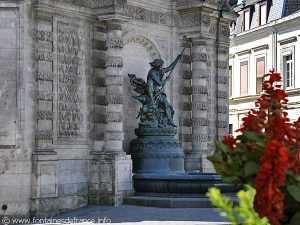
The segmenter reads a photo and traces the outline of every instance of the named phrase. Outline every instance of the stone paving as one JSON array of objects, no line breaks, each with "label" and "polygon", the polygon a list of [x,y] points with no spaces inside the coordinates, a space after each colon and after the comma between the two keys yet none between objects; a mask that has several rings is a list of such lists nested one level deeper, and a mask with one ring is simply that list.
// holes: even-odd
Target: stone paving
[{"label": "stone paving", "polygon": [[110,206],[102,206],[90,205],[85,207],[67,212],[53,218],[56,219],[55,223],[62,224],[68,222],[74,224],[110,224],[122,224],[129,225],[133,224],[144,225],[154,225],[158,224],[167,225],[214,225],[229,224],[224,218],[220,217],[218,212],[213,208],[160,208],[124,205],[114,207]]}]

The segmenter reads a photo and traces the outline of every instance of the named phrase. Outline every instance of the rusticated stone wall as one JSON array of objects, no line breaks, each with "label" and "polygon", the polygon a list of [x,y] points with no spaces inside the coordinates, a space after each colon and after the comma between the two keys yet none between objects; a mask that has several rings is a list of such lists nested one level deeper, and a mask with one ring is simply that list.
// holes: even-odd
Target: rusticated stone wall
[{"label": "rusticated stone wall", "polygon": [[163,58],[167,67],[185,47],[182,59],[175,69],[170,82],[166,85],[165,90],[175,110],[174,120],[178,125],[178,136],[183,143],[185,151],[185,167],[186,171],[213,172],[212,167],[205,158],[213,152],[213,140],[227,134],[228,116],[228,100],[227,73],[229,24],[235,17],[223,1],[181,1],[156,0],[155,4],[146,0],[88,0],[84,1],[62,0],[34,0],[8,1],[0,0],[0,115],[0,206],[8,206],[5,215],[15,216],[48,216],[89,204],[121,204],[124,197],[132,193],[132,164],[129,152],[129,143],[134,137],[134,127],[138,125],[136,118],[140,105],[130,97],[134,94],[128,82],[127,73],[134,73],[139,77],[146,79],[149,63],[156,58]]}]

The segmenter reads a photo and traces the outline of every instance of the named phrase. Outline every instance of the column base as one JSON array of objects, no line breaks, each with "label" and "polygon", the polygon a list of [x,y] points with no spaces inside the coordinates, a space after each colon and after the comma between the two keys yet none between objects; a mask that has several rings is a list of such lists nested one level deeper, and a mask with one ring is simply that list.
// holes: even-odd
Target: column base
[{"label": "column base", "polygon": [[90,175],[89,204],[106,205],[119,205],[123,203],[124,198],[133,193],[132,178],[132,163],[130,155],[127,155],[123,152],[95,152],[91,152],[90,169]]},{"label": "column base", "polygon": [[32,155],[32,161],[33,165],[32,172],[33,170],[32,179],[32,191],[31,202],[30,215],[33,217],[41,218],[53,216],[59,214],[59,209],[58,186],[58,162],[57,153],[51,149],[46,151],[35,151]]}]

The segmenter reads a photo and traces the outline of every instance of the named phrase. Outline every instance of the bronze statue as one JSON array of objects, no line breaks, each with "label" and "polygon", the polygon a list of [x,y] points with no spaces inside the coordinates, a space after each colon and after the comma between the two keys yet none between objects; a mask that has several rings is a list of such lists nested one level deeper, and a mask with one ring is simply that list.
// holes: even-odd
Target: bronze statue
[{"label": "bronze statue", "polygon": [[[140,78],[136,78],[135,74],[128,74],[130,81],[131,85],[135,87],[134,91],[140,94],[139,96],[132,96],[143,104],[140,110],[139,115],[141,122],[139,123],[140,127],[147,127],[151,128],[162,127],[167,127],[169,126],[176,127],[173,121],[173,117],[174,111],[172,105],[168,102],[167,97],[163,89],[167,81],[169,81],[171,77],[172,72],[175,67],[177,63],[181,58],[182,53],[177,56],[173,63],[167,68],[163,68],[164,61],[161,59],[156,59],[150,63],[151,67],[152,67],[148,73],[147,78],[147,82]],[[169,72],[171,71],[167,78],[163,79],[165,73]]]}]

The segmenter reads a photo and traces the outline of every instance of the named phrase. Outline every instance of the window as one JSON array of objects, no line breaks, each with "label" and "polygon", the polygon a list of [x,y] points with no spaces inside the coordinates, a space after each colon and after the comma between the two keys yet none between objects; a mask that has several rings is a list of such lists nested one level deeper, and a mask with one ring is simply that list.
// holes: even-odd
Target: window
[{"label": "window", "polygon": [[229,124],[229,135],[233,135],[233,124]]},{"label": "window", "polygon": [[265,3],[260,5],[259,6],[259,25],[263,25],[267,23],[267,4]]},{"label": "window", "polygon": [[241,62],[240,65],[240,96],[244,96],[248,95],[248,61],[244,61],[246,62]]},{"label": "window", "polygon": [[247,10],[243,12],[243,31],[246,31],[250,29],[250,10]]},{"label": "window", "polygon": [[265,72],[265,57],[259,57],[261,58],[257,58],[256,63],[256,93],[259,94],[262,92],[262,87],[263,79]]},{"label": "window", "polygon": [[232,66],[229,66],[229,97],[232,97]]},{"label": "window", "polygon": [[290,55],[285,55],[283,59],[283,63],[284,81],[284,85],[286,89],[289,89],[294,87],[294,77],[293,62],[293,58],[292,54],[288,54]]}]

